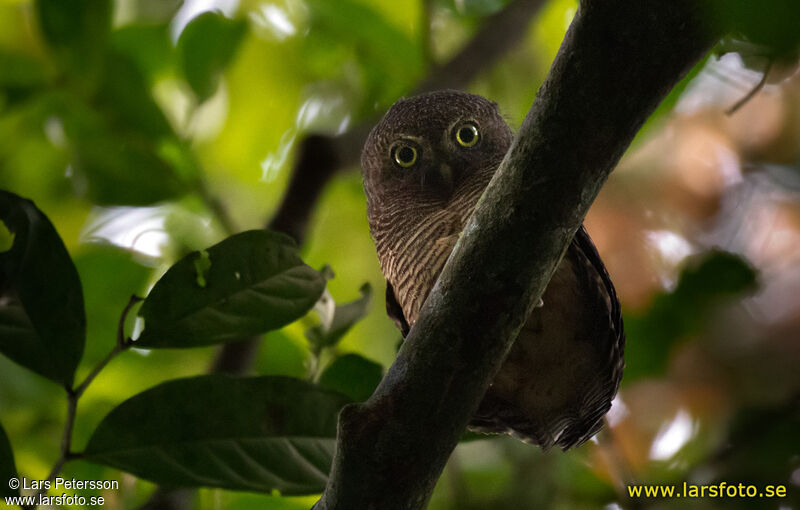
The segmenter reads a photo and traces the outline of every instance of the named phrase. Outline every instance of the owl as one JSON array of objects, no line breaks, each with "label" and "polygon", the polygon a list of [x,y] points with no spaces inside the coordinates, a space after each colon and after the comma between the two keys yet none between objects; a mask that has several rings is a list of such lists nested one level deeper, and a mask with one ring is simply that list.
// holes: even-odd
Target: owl
[{"label": "owl", "polygon": [[[429,93],[396,102],[369,134],[361,158],[369,224],[385,280],[387,312],[405,336],[416,321],[425,300],[434,285],[468,218],[511,144],[513,135],[494,103],[476,95],[450,90]],[[564,449],[581,444],[597,432],[617,390],[623,371],[624,334],[619,304],[611,280],[586,230],[582,226],[574,237],[540,301],[532,311],[469,423],[470,429],[485,433],[509,433],[544,448],[556,445]]]}]

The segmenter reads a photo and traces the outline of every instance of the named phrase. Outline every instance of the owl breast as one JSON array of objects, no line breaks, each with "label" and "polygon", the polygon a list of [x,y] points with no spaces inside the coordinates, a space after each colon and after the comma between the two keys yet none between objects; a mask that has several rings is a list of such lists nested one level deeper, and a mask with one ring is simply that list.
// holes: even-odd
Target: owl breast
[{"label": "owl breast", "polygon": [[446,200],[435,198],[425,201],[396,200],[371,216],[371,231],[375,241],[382,272],[394,290],[394,296],[401,308],[405,319],[410,326],[415,323],[425,299],[434,285],[457,241],[464,226],[490,177],[488,170],[488,175],[456,190],[452,197]]},{"label": "owl breast", "polygon": [[[609,278],[587,233],[581,227],[543,295],[543,304],[532,311],[470,423],[471,430],[486,433],[509,433],[525,441],[547,448],[556,445],[564,449],[581,444],[597,432],[616,392],[622,374],[624,337],[617,299]],[[407,324],[406,329],[415,323],[425,299],[433,287],[474,207],[431,207],[421,215],[397,210],[388,215],[394,225],[391,236],[374,232],[382,270],[392,291],[386,299],[395,299]],[[473,205],[478,199],[465,194],[460,200]]]}]

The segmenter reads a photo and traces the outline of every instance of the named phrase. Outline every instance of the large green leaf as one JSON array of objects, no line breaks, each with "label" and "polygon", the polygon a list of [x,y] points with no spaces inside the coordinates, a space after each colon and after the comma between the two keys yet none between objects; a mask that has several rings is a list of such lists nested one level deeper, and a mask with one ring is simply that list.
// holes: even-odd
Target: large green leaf
[{"label": "large green leaf", "polygon": [[356,354],[348,354],[338,358],[329,366],[325,370],[320,377],[319,384],[324,388],[344,394],[356,401],[364,401],[370,397],[383,377],[383,370],[381,365]]},{"label": "large green leaf", "polygon": [[95,203],[105,205],[145,205],[179,196],[190,189],[189,180],[181,168],[187,164],[167,154],[170,147],[179,146],[175,135],[164,114],[154,101],[147,81],[133,59],[118,53],[110,53],[106,60],[105,72],[98,82],[100,86],[88,103],[73,96],[59,103],[59,113],[70,144],[76,191],[87,195]]},{"label": "large green leaf", "polygon": [[106,59],[101,85],[95,100],[97,106],[108,120],[111,128],[117,131],[132,131],[151,139],[157,139],[174,134],[164,114],[154,101],[147,81],[135,60],[119,53],[110,53]]},{"label": "large green leaf", "polygon": [[303,263],[298,254],[296,246],[289,237],[269,231],[253,230],[234,235],[204,251],[191,253],[172,266],[156,284],[144,302],[139,313],[145,320],[145,327],[136,345],[150,348],[165,347],[192,347],[234,341],[281,327],[301,317],[312,307],[324,290],[325,280],[321,274]]},{"label": "large green leaf", "polygon": [[45,39],[57,57],[61,68],[65,71],[82,78],[87,74],[93,74],[101,66],[111,25],[112,7],[112,0],[36,0],[36,5],[39,23]]},{"label": "large green leaf", "polygon": [[13,489],[9,487],[9,480],[12,478],[17,478],[17,473],[14,461],[12,449],[10,443],[2,425],[0,425],[0,497],[17,496],[19,493],[18,489]]},{"label": "large green leaf", "polygon": [[15,235],[13,245],[10,250],[0,253],[0,352],[22,365],[57,382],[70,385],[84,348],[86,325],[82,289],[78,274],[60,237],[46,216],[30,201],[0,189],[0,218]]},{"label": "large green leaf", "polygon": [[330,347],[336,345],[353,326],[353,325],[367,315],[372,292],[370,284],[365,282],[360,289],[361,297],[351,302],[335,307],[333,315],[328,324],[321,324],[306,331],[306,336],[315,348],[319,350],[324,347]]},{"label": "large green leaf", "polygon": [[220,74],[232,59],[245,33],[247,25],[244,21],[227,18],[218,12],[204,12],[190,21],[181,34],[177,44],[178,55],[185,78],[200,101],[204,101],[214,94],[217,88]]},{"label": "large green leaf", "polygon": [[333,454],[338,411],[348,400],[341,395],[324,391],[304,381],[282,377],[235,378],[221,375],[206,375],[193,378],[170,381],[132,397],[110,412],[91,437],[84,453],[88,460],[119,468],[158,483],[175,486],[213,486],[239,490],[262,491],[278,490],[284,494],[309,494],[321,491],[325,485]]},{"label": "large green leaf", "polygon": [[28,55],[7,50],[0,48],[0,109],[4,109],[25,103],[30,97],[43,89],[47,82],[49,72],[41,60]]}]

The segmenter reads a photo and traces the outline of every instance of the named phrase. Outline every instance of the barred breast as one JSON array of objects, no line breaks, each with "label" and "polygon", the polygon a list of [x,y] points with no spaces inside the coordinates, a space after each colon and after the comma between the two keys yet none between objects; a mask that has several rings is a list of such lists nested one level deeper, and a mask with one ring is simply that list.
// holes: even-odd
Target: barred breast
[{"label": "barred breast", "polygon": [[[616,392],[622,375],[624,335],[618,301],[612,283],[592,242],[585,230],[581,226],[543,295],[543,304],[533,310],[470,423],[471,430],[487,433],[508,433],[547,449],[555,445],[565,449],[581,444],[597,432]],[[387,304],[391,308],[393,298],[402,312],[398,325],[405,333],[416,321],[423,303],[436,281],[486,183],[478,182],[473,186],[461,190],[447,207],[434,201],[407,201],[399,197],[372,215],[370,223],[383,273],[388,281]]]}]

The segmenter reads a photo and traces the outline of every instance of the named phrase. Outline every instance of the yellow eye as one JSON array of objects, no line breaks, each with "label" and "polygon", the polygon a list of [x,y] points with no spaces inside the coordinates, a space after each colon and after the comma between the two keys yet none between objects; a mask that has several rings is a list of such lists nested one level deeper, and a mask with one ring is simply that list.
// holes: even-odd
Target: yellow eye
[{"label": "yellow eye", "polygon": [[410,145],[406,144],[399,144],[393,150],[393,158],[398,165],[404,168],[408,168],[414,165],[417,161],[418,157],[418,153],[417,149]]},{"label": "yellow eye", "polygon": [[464,147],[473,147],[479,142],[479,133],[477,127],[471,123],[465,123],[458,127],[455,134],[455,137],[458,144]]}]

